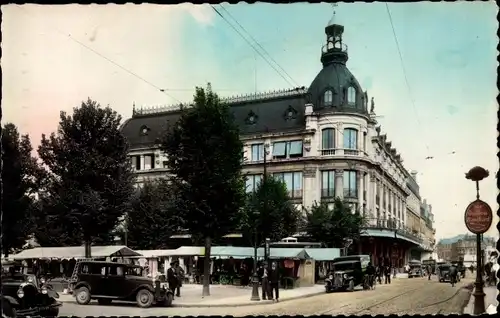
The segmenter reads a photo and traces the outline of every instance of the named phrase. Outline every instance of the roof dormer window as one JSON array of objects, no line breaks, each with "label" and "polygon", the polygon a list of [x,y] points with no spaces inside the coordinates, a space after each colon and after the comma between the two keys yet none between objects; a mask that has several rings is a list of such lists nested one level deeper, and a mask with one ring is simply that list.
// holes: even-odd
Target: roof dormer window
[{"label": "roof dormer window", "polygon": [[352,86],[350,86],[347,91],[347,99],[348,105],[352,106],[355,105],[356,99],[356,89]]},{"label": "roof dormer window", "polygon": [[327,90],[324,94],[324,105],[327,106],[331,106],[333,103],[333,94],[332,90]]},{"label": "roof dormer window", "polygon": [[142,126],[141,126],[140,130],[140,134],[144,136],[147,135],[148,135],[148,134],[150,130],[150,128],[145,125],[144,125]]}]

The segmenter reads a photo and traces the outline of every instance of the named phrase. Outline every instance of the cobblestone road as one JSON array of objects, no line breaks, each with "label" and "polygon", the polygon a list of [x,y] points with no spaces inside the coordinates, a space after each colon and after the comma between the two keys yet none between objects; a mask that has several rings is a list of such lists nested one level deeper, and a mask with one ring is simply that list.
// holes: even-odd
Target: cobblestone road
[{"label": "cobblestone road", "polygon": [[440,283],[434,279],[430,281],[424,278],[416,278],[412,279],[395,279],[391,285],[381,285],[372,291],[361,291],[326,294],[299,300],[293,300],[274,304],[223,308],[157,308],[141,309],[132,304],[114,304],[110,306],[100,306],[96,304],[81,306],[75,303],[64,303],[59,315],[70,316],[143,316],[176,315],[180,316],[195,315],[231,315],[235,316],[258,315],[315,315],[324,314],[331,315],[344,314],[348,315],[379,314],[442,314],[459,313],[470,297],[470,291],[462,287],[472,282],[472,279],[464,279],[453,288],[449,283]]}]

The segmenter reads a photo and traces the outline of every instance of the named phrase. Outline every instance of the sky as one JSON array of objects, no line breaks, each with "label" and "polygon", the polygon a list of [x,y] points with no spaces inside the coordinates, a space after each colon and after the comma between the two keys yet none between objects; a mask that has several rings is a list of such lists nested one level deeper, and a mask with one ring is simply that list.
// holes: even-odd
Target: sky
[{"label": "sky", "polygon": [[[62,6],[2,5],[3,121],[16,123],[22,133],[29,134],[35,147],[40,143],[42,133],[49,134],[57,129],[60,110],[70,112],[89,97],[104,105],[109,105],[126,119],[131,117],[133,107],[174,104],[191,101],[195,86],[205,86],[208,81],[221,97],[290,88],[290,84],[275,70],[222,18],[208,5],[183,4],[174,6],[140,5],[75,5]],[[490,177],[480,183],[481,198],[490,204],[495,214],[494,222],[488,234],[498,237],[495,174],[498,170],[497,147],[496,57],[497,5],[493,2],[424,2],[387,4],[394,26],[393,32],[386,3],[346,3],[336,6],[335,22],[345,26],[344,42],[349,48],[348,67],[375,102],[375,108],[382,130],[400,153],[408,170],[417,170],[422,197],[430,203],[435,216],[436,238],[440,239],[467,232],[463,219],[466,206],[475,199],[475,184],[464,177],[465,172],[479,164],[490,171]],[[324,28],[333,16],[332,4],[223,4],[214,7],[237,28],[239,23],[293,79],[293,84],[308,87],[321,68],[320,58],[321,48],[325,41]]]}]

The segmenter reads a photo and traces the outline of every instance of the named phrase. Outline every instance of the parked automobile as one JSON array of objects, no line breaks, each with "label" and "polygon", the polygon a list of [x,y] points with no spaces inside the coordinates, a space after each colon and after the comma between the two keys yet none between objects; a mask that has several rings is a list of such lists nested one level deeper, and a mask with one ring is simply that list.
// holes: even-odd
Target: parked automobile
[{"label": "parked automobile", "polygon": [[450,268],[450,264],[442,264],[438,266],[437,274],[439,282],[450,282],[451,280],[451,278],[449,274]]},{"label": "parked automobile", "polygon": [[369,255],[353,255],[351,256],[346,256],[335,258],[332,263],[333,269],[325,280],[325,289],[327,293],[329,292],[342,290],[353,291],[355,287],[364,284],[365,271],[370,259]]},{"label": "parked automobile", "polygon": [[22,264],[18,262],[12,262],[4,261],[2,265],[2,314],[8,317],[25,316],[49,316],[53,317],[58,316],[62,303],[56,300],[60,295],[53,290],[51,286],[43,283],[34,275],[30,274],[24,274],[24,268]]},{"label": "parked automobile", "polygon": [[408,263],[409,267],[408,278],[417,277],[423,277],[423,270],[421,261],[417,260],[413,260]]},{"label": "parked automobile", "polygon": [[144,276],[142,267],[123,263],[96,261],[83,261],[76,264],[76,280],[71,282],[71,286],[74,291],[73,294],[78,304],[85,305],[89,303],[92,299],[96,299],[101,305],[108,305],[114,300],[131,301],[135,301],[139,307],[145,308],[155,305],[171,306],[174,296],[172,291],[167,287],[167,283]]}]

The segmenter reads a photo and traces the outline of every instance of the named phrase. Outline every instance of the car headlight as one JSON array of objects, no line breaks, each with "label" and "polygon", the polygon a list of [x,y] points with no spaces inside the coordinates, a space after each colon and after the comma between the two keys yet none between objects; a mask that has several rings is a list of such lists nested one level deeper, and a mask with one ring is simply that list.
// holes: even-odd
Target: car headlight
[{"label": "car headlight", "polygon": [[331,280],[333,280],[333,275],[330,275],[329,278]]},{"label": "car headlight", "polygon": [[33,277],[32,276],[28,276],[27,279],[27,280],[29,283],[33,283]]},{"label": "car headlight", "polygon": [[344,279],[347,279],[348,277],[347,273],[346,275],[345,273],[343,276]]},{"label": "car headlight", "polygon": [[41,288],[42,295],[43,294],[47,294],[48,292],[47,288],[45,286]]},{"label": "car headlight", "polygon": [[45,284],[46,281],[44,277],[41,277],[40,280],[41,283],[44,284]]},{"label": "car headlight", "polygon": [[23,298],[24,296],[24,291],[21,289],[20,288],[17,292],[17,296],[20,298]]}]

